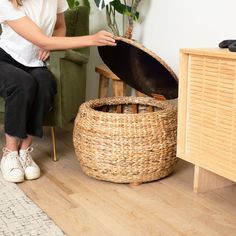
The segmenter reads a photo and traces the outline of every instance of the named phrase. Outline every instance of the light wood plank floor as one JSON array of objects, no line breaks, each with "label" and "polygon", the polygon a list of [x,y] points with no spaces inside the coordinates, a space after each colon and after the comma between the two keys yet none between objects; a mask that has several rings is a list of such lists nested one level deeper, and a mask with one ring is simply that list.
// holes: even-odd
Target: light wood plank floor
[{"label": "light wood plank floor", "polygon": [[51,158],[51,144],[49,132],[47,128],[45,138],[36,140],[34,147],[35,148],[34,155],[42,170],[42,177],[34,181],[26,181],[18,186],[60,226],[68,236],[110,236],[114,235],[119,236],[167,236],[186,235],[193,236],[197,235],[208,236],[236,236],[236,185],[202,194],[194,194],[192,191],[193,169],[192,165],[182,161],[179,162],[175,171],[172,175],[162,180],[146,184],[136,187],[132,187],[127,184],[117,184],[95,180],[84,175],[81,170],[73,150],[72,137],[72,124],[67,129],[61,130],[57,130],[57,138],[58,152],[60,160],[54,164]]}]

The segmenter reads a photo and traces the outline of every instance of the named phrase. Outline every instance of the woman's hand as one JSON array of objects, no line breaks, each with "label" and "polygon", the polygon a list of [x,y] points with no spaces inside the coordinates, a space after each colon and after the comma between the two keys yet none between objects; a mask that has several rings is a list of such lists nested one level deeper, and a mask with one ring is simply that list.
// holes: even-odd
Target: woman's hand
[{"label": "woman's hand", "polygon": [[46,61],[49,57],[50,51],[45,50],[41,49],[39,50],[38,59],[42,61]]},{"label": "woman's hand", "polygon": [[92,45],[95,46],[116,46],[116,41],[115,43],[114,35],[106,31],[103,30],[93,35],[91,35],[92,41]]}]

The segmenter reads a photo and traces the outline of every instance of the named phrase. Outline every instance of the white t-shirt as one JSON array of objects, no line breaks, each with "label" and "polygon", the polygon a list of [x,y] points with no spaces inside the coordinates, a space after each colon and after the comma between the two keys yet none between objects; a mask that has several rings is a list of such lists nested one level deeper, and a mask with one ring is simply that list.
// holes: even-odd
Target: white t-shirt
[{"label": "white t-shirt", "polygon": [[44,64],[42,61],[38,60],[39,47],[33,44],[22,37],[14,31],[4,22],[7,20],[15,20],[26,16],[28,17],[41,28],[45,35],[50,36],[54,33],[53,32],[57,18],[57,14],[65,11],[68,7],[67,0],[23,0],[23,6],[16,8],[12,4],[9,0],[0,0],[0,21],[2,28],[2,33],[0,37],[0,47],[13,57],[17,61],[26,66],[33,67],[43,66]]}]

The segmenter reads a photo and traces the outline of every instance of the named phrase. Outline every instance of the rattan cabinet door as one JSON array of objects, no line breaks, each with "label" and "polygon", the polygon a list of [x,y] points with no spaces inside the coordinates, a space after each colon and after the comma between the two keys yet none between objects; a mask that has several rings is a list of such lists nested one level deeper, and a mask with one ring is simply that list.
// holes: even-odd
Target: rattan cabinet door
[{"label": "rattan cabinet door", "polygon": [[177,156],[205,169],[227,178],[236,182],[236,54],[232,53],[227,50],[217,49],[214,50],[210,49],[193,49],[188,50],[183,49],[180,53],[179,100],[178,127],[177,150]]}]

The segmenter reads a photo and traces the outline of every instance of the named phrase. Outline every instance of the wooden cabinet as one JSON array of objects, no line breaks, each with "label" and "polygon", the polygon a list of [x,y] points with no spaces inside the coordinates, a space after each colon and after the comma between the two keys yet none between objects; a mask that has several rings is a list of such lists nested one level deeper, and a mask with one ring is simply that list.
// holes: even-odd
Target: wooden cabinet
[{"label": "wooden cabinet", "polygon": [[177,156],[195,165],[194,186],[195,192],[205,191],[214,188],[232,184],[236,181],[236,53],[230,52],[226,49],[181,49],[180,54],[179,96],[178,114]]}]

